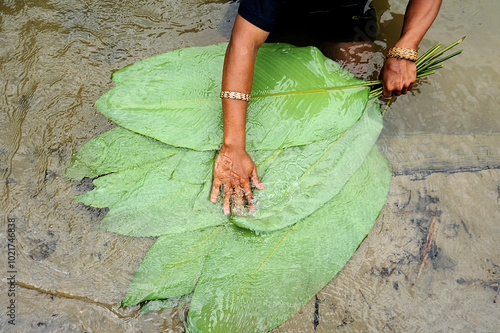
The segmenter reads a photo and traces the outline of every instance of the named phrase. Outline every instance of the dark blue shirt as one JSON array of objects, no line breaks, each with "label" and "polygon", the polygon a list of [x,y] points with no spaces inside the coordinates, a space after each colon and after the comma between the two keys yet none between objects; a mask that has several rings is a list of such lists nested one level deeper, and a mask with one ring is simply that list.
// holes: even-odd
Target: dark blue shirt
[{"label": "dark blue shirt", "polygon": [[238,13],[246,20],[265,31],[270,32],[276,23],[279,13],[285,9],[290,11],[290,9],[305,15],[328,15],[336,11],[350,11],[354,8],[358,8],[364,11],[368,11],[371,0],[309,0],[305,1],[295,0],[241,0]]}]

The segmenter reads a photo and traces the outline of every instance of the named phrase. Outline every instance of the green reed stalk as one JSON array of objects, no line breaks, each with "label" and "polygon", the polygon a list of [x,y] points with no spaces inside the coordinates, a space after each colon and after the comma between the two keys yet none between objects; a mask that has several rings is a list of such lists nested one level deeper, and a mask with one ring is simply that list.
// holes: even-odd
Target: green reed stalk
[{"label": "green reed stalk", "polygon": [[[460,54],[464,50],[460,50],[444,57],[440,58],[444,53],[448,51],[462,42],[465,38],[465,36],[460,39],[446,47],[438,52],[442,45],[439,43],[435,45],[426,52],[419,57],[415,63],[417,70],[417,78],[419,78],[434,74],[436,70],[444,67],[441,63],[447,60]],[[362,86],[371,86],[372,88],[370,93],[370,97],[373,98],[381,96],[383,92],[383,89],[381,80],[371,80],[373,81],[368,81]]]}]

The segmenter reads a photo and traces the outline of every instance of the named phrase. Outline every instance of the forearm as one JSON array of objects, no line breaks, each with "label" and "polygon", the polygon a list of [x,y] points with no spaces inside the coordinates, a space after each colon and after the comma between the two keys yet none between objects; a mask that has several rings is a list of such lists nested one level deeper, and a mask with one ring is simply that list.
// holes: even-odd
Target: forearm
[{"label": "forearm", "polygon": [[395,46],[414,49],[417,49],[425,34],[432,24],[438,14],[442,1],[443,0],[410,0],[406,10],[404,22],[400,39],[398,41]]},{"label": "forearm", "polygon": [[[251,93],[255,61],[258,50],[267,37],[268,33],[254,26],[238,16],[236,20],[232,35],[226,53],[223,70],[222,85],[222,90],[246,93]],[[245,137],[247,102],[241,100],[227,99],[222,99],[224,135],[224,140],[223,144],[227,148],[245,149]]]},{"label": "forearm", "polygon": [[[257,51],[249,49],[244,45],[236,45],[229,43],[224,64],[222,84],[222,90],[240,92],[250,94],[252,85],[253,78],[254,64]],[[246,114],[248,102],[240,100],[230,99],[222,99],[224,135],[224,146],[229,147],[245,148],[245,143]]]}]

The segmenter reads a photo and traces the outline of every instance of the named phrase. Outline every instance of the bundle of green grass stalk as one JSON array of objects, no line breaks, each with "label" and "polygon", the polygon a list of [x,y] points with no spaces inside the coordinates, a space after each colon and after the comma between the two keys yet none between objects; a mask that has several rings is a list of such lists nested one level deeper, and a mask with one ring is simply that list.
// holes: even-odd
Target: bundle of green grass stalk
[{"label": "bundle of green grass stalk", "polygon": [[[182,49],[153,57],[124,68],[112,75],[117,86],[99,99],[95,107],[120,126],[91,140],[75,154],[65,174],[72,179],[93,178],[96,189],[75,198],[86,205],[110,208],[98,226],[104,230],[135,237],[158,237],[138,269],[122,304],[126,306],[141,304],[143,313],[181,304],[190,304],[187,324],[189,332],[236,332],[267,331],[284,322],[326,284],[344,266],[371,228],[385,202],[391,175],[385,159],[374,147],[382,127],[382,117],[376,97],[381,89],[369,90],[378,81],[362,82],[313,47],[299,48],[284,44],[266,44],[259,51],[247,121],[247,149],[256,163],[266,189],[255,192],[258,210],[254,215],[225,217],[220,206],[209,202],[214,159],[222,139],[221,103],[219,98],[221,73],[226,44]],[[457,43],[439,52],[437,45],[418,60],[419,76],[430,75],[445,58],[437,59]]]},{"label": "bundle of green grass stalk", "polygon": [[[430,75],[434,74],[436,70],[440,69],[444,67],[443,62],[462,53],[462,49],[446,56],[445,53],[459,44],[465,39],[465,36],[460,39],[446,47],[441,50],[441,44],[439,43],[435,45],[430,49],[418,58],[416,62],[415,62],[417,70],[417,79]],[[379,97],[383,91],[380,80],[375,80],[366,82],[366,84],[373,87],[371,92],[371,96],[375,97]]]}]

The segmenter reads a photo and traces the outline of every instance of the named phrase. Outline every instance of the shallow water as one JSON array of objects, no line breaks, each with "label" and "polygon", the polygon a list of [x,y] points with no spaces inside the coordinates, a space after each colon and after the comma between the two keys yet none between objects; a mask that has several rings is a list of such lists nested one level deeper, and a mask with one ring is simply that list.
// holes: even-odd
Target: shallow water
[{"label": "shallow water", "polygon": [[[69,199],[90,189],[91,183],[70,181],[63,176],[72,154],[93,137],[115,126],[92,106],[96,99],[112,87],[111,74],[122,67],[157,54],[184,47],[208,45],[227,40],[231,25],[229,21],[235,6],[225,1],[53,1],[7,1],[0,2],[0,130],[1,214],[2,267],[7,267],[7,218],[15,219],[18,256],[16,260],[16,328],[9,325],[5,314],[0,317],[0,330],[18,332],[183,332],[186,308],[182,307],[138,317],[135,306],[120,310],[119,305],[134,273],[153,240],[122,237],[93,228],[107,211],[87,207]],[[295,316],[278,328],[275,332],[456,331],[494,332],[499,325],[500,237],[500,113],[497,103],[500,93],[499,70],[496,62],[500,47],[499,1],[444,1],[440,15],[421,44],[423,51],[438,42],[448,44],[465,35],[464,53],[448,62],[440,72],[418,84],[412,94],[398,98],[386,112],[384,130],[378,143],[394,172],[387,202],[374,228],[345,268]],[[404,12],[404,1],[373,1],[382,19],[371,70],[377,73],[383,60],[382,49],[394,43]],[[432,223],[436,226],[429,256],[422,266],[422,249]],[[2,291],[0,299],[3,306],[7,304],[6,292]],[[2,268],[0,275],[4,281],[8,269]]]}]

